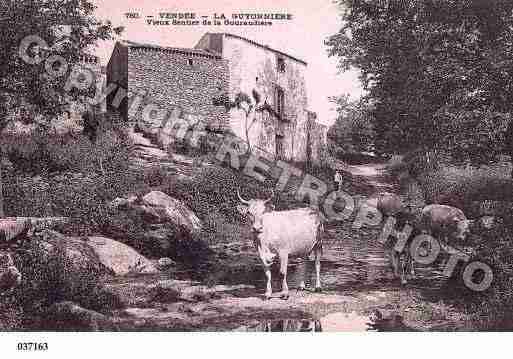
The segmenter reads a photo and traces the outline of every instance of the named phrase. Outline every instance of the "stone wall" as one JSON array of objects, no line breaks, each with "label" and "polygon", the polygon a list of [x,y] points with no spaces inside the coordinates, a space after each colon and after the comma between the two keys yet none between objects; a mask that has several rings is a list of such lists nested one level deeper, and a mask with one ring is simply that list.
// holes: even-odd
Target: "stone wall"
[{"label": "stone wall", "polygon": [[201,120],[206,122],[208,128],[215,130],[222,130],[226,128],[228,116],[223,107],[213,105],[213,98],[222,91],[226,91],[228,87],[228,68],[226,60],[209,57],[204,57],[194,53],[183,53],[150,48],[128,47],[128,90],[135,93],[147,93],[141,109],[131,121],[139,121],[142,117],[144,107],[151,102],[164,111],[151,111],[151,121],[158,123],[170,116],[184,118],[190,122]]},{"label": "stone wall", "polygon": [[[277,84],[283,89],[285,94],[284,120],[278,120],[275,116],[258,115],[253,124],[250,131],[250,143],[276,155],[276,130],[283,134],[283,140],[284,158],[288,160],[301,161],[306,160],[306,143],[305,128],[307,120],[306,109],[308,105],[305,77],[306,64],[282,55],[272,50],[233,36],[225,34],[222,47],[223,55],[229,62],[230,81],[229,86],[229,96],[233,99],[237,93],[243,92],[251,96],[252,90],[255,89],[261,95],[262,101],[266,101],[271,106],[275,107],[275,89]],[[232,110],[230,114],[230,127],[236,135],[245,138],[245,129],[246,119],[242,111]],[[285,72],[279,72],[277,68],[277,60],[279,56],[285,61]],[[252,117],[249,122],[253,121]]]},{"label": "stone wall", "polygon": [[[114,48],[106,69],[107,84],[113,83],[126,90],[128,87],[128,48],[120,43],[118,41]],[[122,115],[125,120],[127,119],[127,110],[128,102],[125,98],[117,107],[117,111]],[[111,110],[111,105],[115,98],[117,91],[114,91],[107,96],[107,105]]]},{"label": "stone wall", "polygon": [[308,116],[308,135],[307,156],[310,163],[317,165],[321,165],[326,164],[328,159],[327,142],[327,126],[316,122],[316,114],[309,111]]},{"label": "stone wall", "polygon": [[[323,148],[326,144],[326,128],[316,123],[308,109],[307,87],[305,79],[306,63],[289,55],[235,35],[210,33],[203,36],[194,49],[180,49],[138,44],[129,42],[116,44],[107,71],[109,81],[126,87],[130,93],[145,94],[144,100],[135,116],[126,114],[130,101],[124,102],[121,112],[129,120],[138,124],[144,132],[156,135],[161,145],[168,145],[173,139],[172,120],[180,118],[191,124],[204,120],[208,129],[221,132],[229,131],[246,141],[246,127],[252,148],[266,154],[266,158],[282,159],[301,162],[310,160],[316,163],[322,162]],[[213,106],[213,99],[223,93],[227,94],[232,101],[238,93],[243,92],[251,98],[254,90],[261,96],[260,106],[267,103],[266,110],[253,112],[247,117],[244,111],[235,108],[227,112],[223,106]],[[284,102],[283,117],[279,118],[273,110],[276,106],[276,87],[284,90]],[[284,71],[279,69],[278,58],[284,62]]]}]

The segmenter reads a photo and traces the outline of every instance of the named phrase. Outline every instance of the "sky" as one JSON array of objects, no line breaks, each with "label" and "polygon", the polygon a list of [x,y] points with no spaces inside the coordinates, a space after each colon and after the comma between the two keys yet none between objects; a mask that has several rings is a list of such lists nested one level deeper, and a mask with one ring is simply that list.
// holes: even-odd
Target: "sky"
[{"label": "sky", "polygon": [[[317,112],[319,122],[331,125],[336,117],[333,104],[329,102],[328,97],[349,93],[352,98],[357,98],[363,93],[356,70],[339,74],[336,58],[329,58],[324,43],[327,37],[337,32],[341,25],[338,8],[331,0],[173,0],[96,0],[96,16],[100,19],[110,19],[114,26],[124,26],[125,30],[119,39],[177,47],[193,47],[205,32],[227,32],[240,35],[302,59],[308,63],[306,78],[310,110]],[[180,12],[195,13],[199,16],[206,15],[212,19],[215,13],[224,15],[228,18],[233,13],[292,13],[292,20],[284,21],[274,21],[272,26],[156,26],[146,24],[146,16],[153,15],[156,20],[160,12]],[[114,42],[101,42],[96,52],[104,65],[109,61]],[[141,19],[128,19],[124,14],[128,12],[139,12]]]}]

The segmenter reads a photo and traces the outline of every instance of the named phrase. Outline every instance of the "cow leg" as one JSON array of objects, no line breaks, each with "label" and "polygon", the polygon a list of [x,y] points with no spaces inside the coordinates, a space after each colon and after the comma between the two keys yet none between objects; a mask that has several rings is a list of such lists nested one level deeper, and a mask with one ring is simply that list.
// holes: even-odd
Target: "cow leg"
[{"label": "cow leg", "polygon": [[281,299],[287,300],[289,297],[289,293],[287,281],[287,276],[288,258],[288,254],[281,254],[280,257],[280,273],[282,277],[282,289],[281,296],[280,294]]},{"label": "cow leg", "polygon": [[391,249],[389,253],[390,258],[393,271],[394,278],[399,278],[399,257],[397,252],[393,249]]},{"label": "cow leg", "polygon": [[407,279],[406,277],[408,260],[407,255],[406,253],[397,253],[398,257],[400,274],[401,284],[403,285],[407,284]]},{"label": "cow leg", "polygon": [[410,253],[408,253],[407,258],[408,265],[409,267],[410,274],[414,279],[416,276],[414,262],[413,258]]},{"label": "cow leg", "polygon": [[264,270],[267,281],[266,286],[265,299],[267,300],[271,298],[272,294],[271,272],[271,266],[269,265],[265,265],[264,263]]},{"label": "cow leg", "polygon": [[321,257],[321,253],[322,255],[321,249],[317,248],[315,250],[315,269],[316,275],[315,292],[320,292],[322,291],[320,277]]},{"label": "cow leg", "polygon": [[302,279],[301,280],[297,289],[297,292],[304,292],[306,287],[305,280],[305,279],[307,275],[307,263],[306,259],[304,259],[298,264],[297,269],[297,276]]}]

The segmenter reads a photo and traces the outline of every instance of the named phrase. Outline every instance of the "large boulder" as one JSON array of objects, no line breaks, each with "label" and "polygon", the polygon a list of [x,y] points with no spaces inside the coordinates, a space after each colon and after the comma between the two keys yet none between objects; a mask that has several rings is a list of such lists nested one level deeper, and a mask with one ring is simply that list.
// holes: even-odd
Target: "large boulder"
[{"label": "large boulder", "polygon": [[86,242],[93,250],[98,259],[104,266],[108,268],[117,275],[123,275],[131,273],[156,273],[158,271],[154,264],[145,257],[138,253],[132,248],[122,243],[106,237],[88,237]]},{"label": "large boulder", "polygon": [[170,224],[176,227],[182,228],[189,232],[189,234],[195,235],[200,233],[202,229],[202,224],[200,219],[182,202],[169,196],[161,191],[153,191],[140,198],[130,197],[126,199],[121,198],[117,198],[110,203],[111,208],[123,211],[131,211],[144,220],[147,224],[159,229],[163,226],[158,225]]},{"label": "large boulder", "polygon": [[192,234],[198,234],[202,229],[202,225],[200,220],[186,205],[162,192],[158,191],[153,191],[143,196],[142,201],[143,205],[157,213],[161,221],[168,221],[180,226],[187,228]]},{"label": "large boulder", "polygon": [[[108,226],[104,226],[104,232],[107,236],[129,244],[145,255],[157,258],[165,256],[172,256],[176,254],[177,247],[184,245],[191,239],[198,239],[202,231],[202,223],[192,210],[179,200],[175,199],[160,191],[152,191],[143,196],[123,198],[117,198],[109,204],[112,214],[108,221]],[[131,242],[125,242],[125,237]]]},{"label": "large boulder", "polygon": [[155,273],[159,271],[151,261],[127,245],[109,238],[103,237],[68,237],[54,231],[46,230],[37,235],[39,240],[47,249],[57,248],[61,248],[66,254],[78,266],[84,268],[92,268],[104,272],[116,275],[125,275],[131,273]]}]

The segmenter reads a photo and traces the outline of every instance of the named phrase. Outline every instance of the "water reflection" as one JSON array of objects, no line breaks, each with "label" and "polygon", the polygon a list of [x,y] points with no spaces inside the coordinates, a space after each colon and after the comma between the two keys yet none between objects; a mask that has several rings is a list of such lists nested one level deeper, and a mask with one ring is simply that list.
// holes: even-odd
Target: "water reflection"
[{"label": "water reflection", "polygon": [[309,320],[287,319],[277,320],[265,321],[260,323],[256,326],[252,328],[251,327],[252,331],[269,332],[318,332],[322,331],[321,324],[319,320]]},{"label": "water reflection", "polygon": [[377,331],[381,332],[390,331],[415,331],[405,325],[401,316],[396,314],[383,318],[379,312],[375,311],[371,315],[366,316],[353,312],[348,313],[342,312],[333,313],[316,320],[290,319],[272,320],[262,321],[259,324],[248,329],[249,331],[266,332],[342,332],[348,331],[352,332],[361,331]]}]

